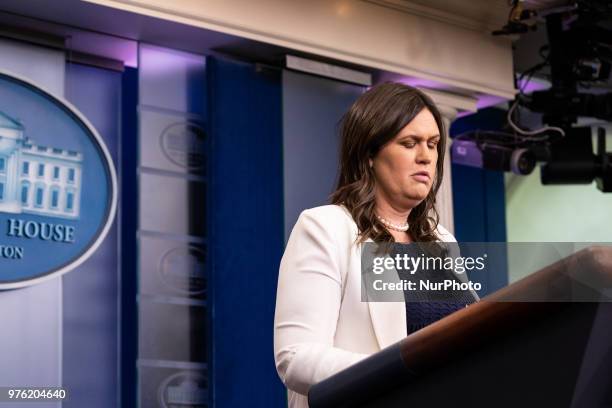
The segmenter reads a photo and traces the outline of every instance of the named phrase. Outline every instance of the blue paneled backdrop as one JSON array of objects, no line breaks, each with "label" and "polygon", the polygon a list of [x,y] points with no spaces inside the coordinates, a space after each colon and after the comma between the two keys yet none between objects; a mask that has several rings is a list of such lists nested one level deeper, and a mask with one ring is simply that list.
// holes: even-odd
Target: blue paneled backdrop
[{"label": "blue paneled backdrop", "polygon": [[273,324],[278,268],[284,245],[283,219],[282,132],[281,76],[279,71],[255,65],[215,59],[210,59],[207,66],[210,107],[209,114],[209,125],[212,144],[211,149],[210,206],[211,238],[210,247],[212,266],[209,285],[209,300],[212,304],[212,359],[210,366],[214,407],[280,407],[285,405],[285,390],[276,373],[273,355]]}]

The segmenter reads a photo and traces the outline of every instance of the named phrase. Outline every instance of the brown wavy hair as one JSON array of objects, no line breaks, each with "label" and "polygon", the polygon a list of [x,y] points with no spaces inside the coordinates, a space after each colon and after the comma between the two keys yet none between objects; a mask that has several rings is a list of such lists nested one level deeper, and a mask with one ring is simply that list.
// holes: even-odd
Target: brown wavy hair
[{"label": "brown wavy hair", "polygon": [[381,148],[391,140],[424,109],[428,109],[434,117],[440,131],[440,140],[437,146],[438,155],[435,178],[427,197],[411,210],[407,220],[411,237],[417,242],[431,242],[439,239],[435,231],[439,221],[435,198],[442,182],[445,147],[447,142],[441,114],[430,98],[418,89],[399,83],[388,82],[373,87],[358,98],[341,120],[340,134],[341,138],[339,178],[336,189],[330,199],[332,204],[343,205],[348,209],[359,229],[358,243],[370,238],[376,242],[393,242],[394,238],[377,218],[375,212],[375,179],[373,170],[369,165],[369,159],[375,157]]}]

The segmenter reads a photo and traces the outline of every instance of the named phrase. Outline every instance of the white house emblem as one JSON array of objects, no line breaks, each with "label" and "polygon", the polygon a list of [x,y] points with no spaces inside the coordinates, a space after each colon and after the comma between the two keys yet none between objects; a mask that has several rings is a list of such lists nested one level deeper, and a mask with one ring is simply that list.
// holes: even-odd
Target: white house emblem
[{"label": "white house emblem", "polygon": [[107,234],[116,212],[117,180],[111,157],[103,141],[85,117],[68,103],[52,95],[26,79],[0,72],[0,289],[9,289],[27,286],[72,270],[86,260],[96,249]]},{"label": "white house emblem", "polygon": [[24,126],[14,118],[0,111],[0,212],[11,213],[32,213],[50,217],[73,218],[78,218],[80,209],[80,193],[82,156],[79,152],[38,145],[24,136],[25,130]]}]

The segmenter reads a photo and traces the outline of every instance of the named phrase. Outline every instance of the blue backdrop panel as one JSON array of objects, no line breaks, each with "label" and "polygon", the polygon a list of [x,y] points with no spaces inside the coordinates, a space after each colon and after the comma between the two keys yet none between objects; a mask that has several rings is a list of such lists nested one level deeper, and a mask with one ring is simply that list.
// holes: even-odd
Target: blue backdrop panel
[{"label": "blue backdrop panel", "polygon": [[[459,242],[506,242],[505,202],[505,195],[504,176],[503,172],[482,170],[477,168],[452,164],[452,175],[453,204],[455,227],[455,236]],[[477,129],[486,130],[499,130],[505,121],[506,113],[500,109],[488,108],[480,111],[476,114],[457,119],[451,126],[450,133],[452,137],[468,131]],[[489,274],[486,284],[487,290],[480,294],[487,294],[508,284],[508,274],[506,268],[493,275]]]},{"label": "blue backdrop panel", "polygon": [[137,299],[137,244],[136,237],[138,214],[138,200],[137,167],[138,117],[137,113],[138,97],[138,70],[134,68],[126,68],[122,77],[121,124],[121,146],[120,175],[119,181],[120,187],[120,207],[118,218],[120,229],[121,254],[120,307],[121,316],[120,323],[120,361],[119,388],[121,407],[137,407],[137,374],[136,367],[138,338]]},{"label": "blue backdrop panel", "polygon": [[209,84],[211,151],[210,221],[212,229],[210,247],[213,266],[210,282],[209,301],[212,306],[212,350],[211,375],[214,407],[279,407],[285,405],[285,390],[277,376],[273,355],[273,322],[278,268],[284,245],[283,232],[282,123],[281,80],[280,72],[245,64],[211,58],[208,63]]}]

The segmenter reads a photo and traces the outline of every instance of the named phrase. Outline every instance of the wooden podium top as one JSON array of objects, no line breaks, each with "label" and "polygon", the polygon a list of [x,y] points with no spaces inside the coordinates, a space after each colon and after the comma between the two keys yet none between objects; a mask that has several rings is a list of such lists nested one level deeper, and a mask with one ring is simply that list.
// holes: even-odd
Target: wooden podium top
[{"label": "wooden podium top", "polygon": [[313,386],[309,393],[310,407],[350,406],[345,402],[362,398],[365,392],[372,393],[380,392],[403,381],[420,376],[433,369],[441,366],[456,357],[472,351],[485,343],[504,336],[520,327],[556,313],[572,302],[599,302],[612,301],[612,247],[594,246],[582,250],[542,269],[488,296],[480,301],[454,313],[408,336],[399,342]]}]

